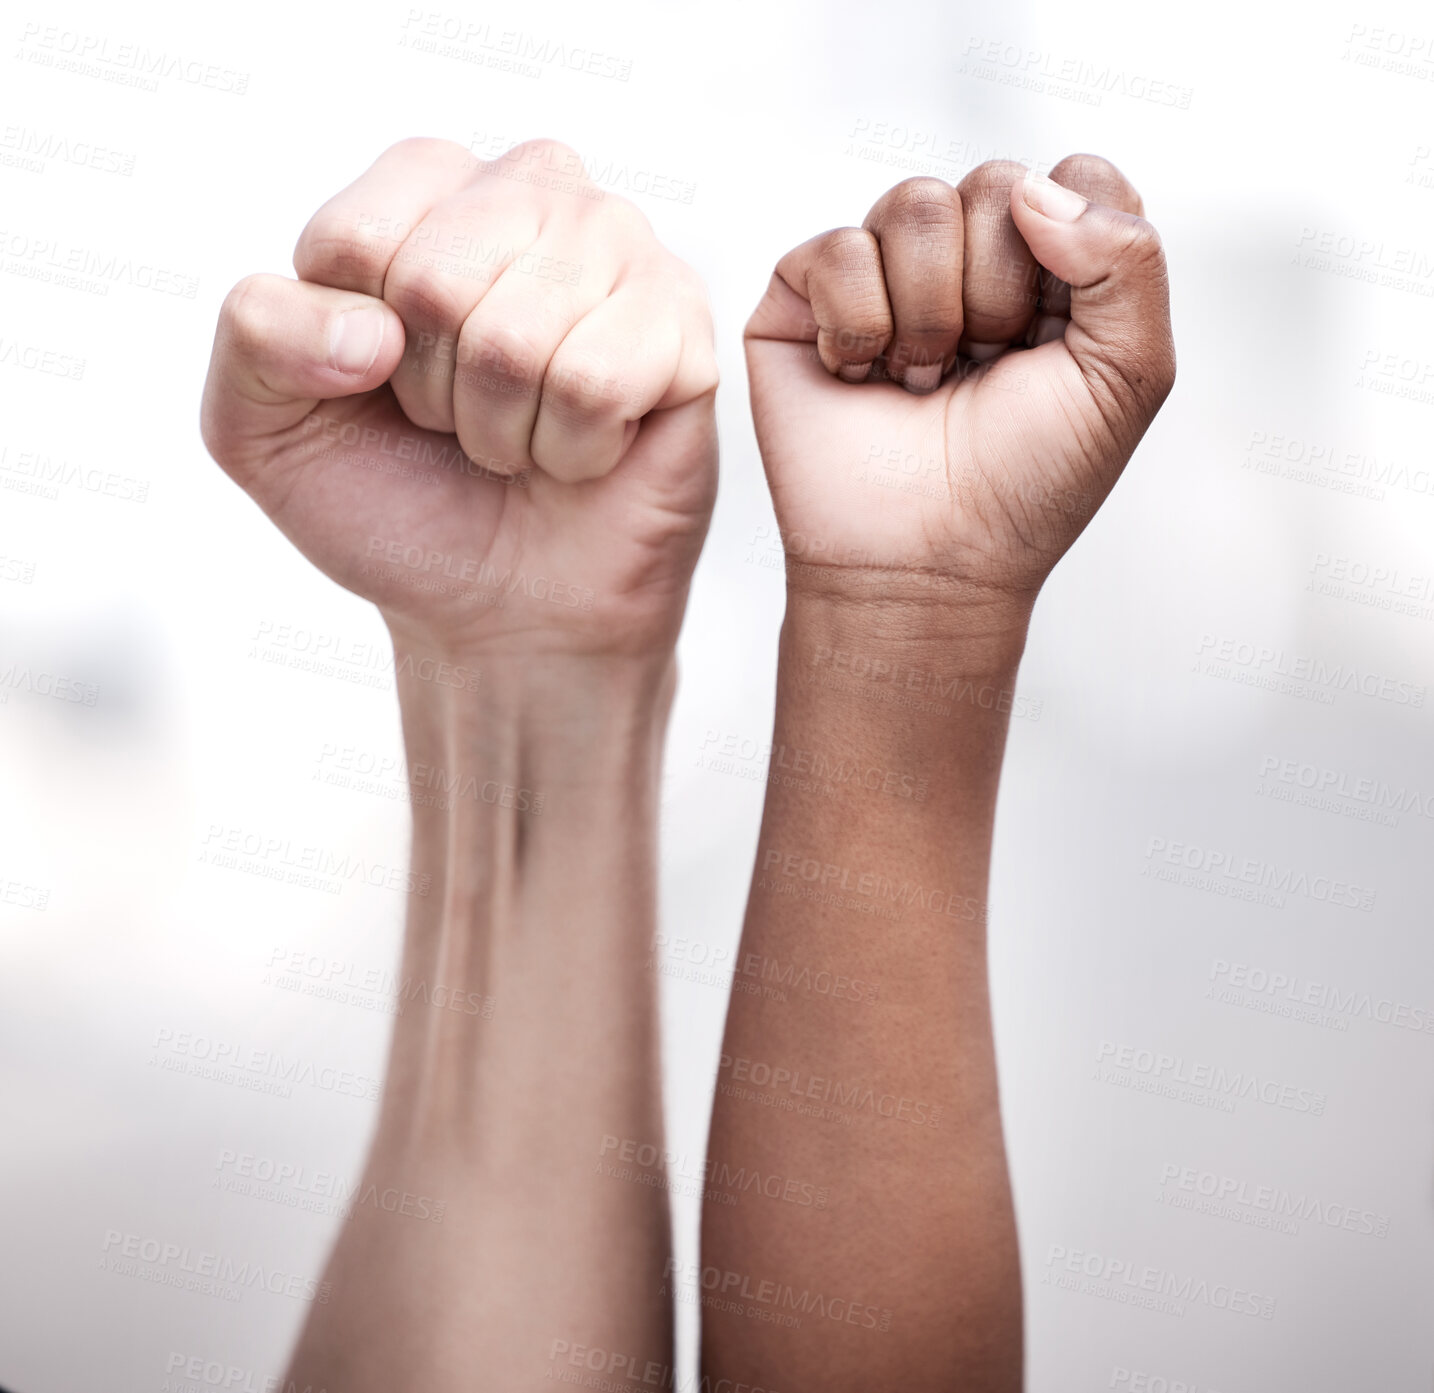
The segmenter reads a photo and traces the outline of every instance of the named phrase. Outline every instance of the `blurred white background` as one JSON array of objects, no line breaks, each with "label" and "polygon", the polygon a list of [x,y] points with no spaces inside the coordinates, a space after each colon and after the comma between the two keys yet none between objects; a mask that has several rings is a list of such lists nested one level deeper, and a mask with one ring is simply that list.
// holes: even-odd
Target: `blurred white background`
[{"label": "blurred white background", "polygon": [[[334,647],[383,654],[378,615],[309,566],[205,456],[196,409],[219,301],[250,270],[285,272],[309,213],[402,135],[439,134],[491,153],[534,134],[566,139],[708,279],[724,369],[722,492],[688,613],[666,779],[663,909],[670,1144],[695,1170],[702,1154],[730,961],[755,848],[784,584],[746,403],[739,330],[780,252],[828,226],[858,222],[883,189],[912,173],[950,179],[998,155],[1046,169],[1073,150],[1104,153],[1140,187],[1171,262],[1181,380],[1120,485],[1042,596],[1020,682],[1041,716],[1014,722],[1001,797],[993,891],[993,970],[1002,1078],[1027,1280],[1029,1387],[1037,1393],[1194,1389],[1204,1393],[1427,1393],[1433,1377],[1434,969],[1428,915],[1434,830],[1434,334],[1434,16],[1412,5],[1158,8],[1135,3],[831,5],[418,7],[381,3],[113,7],[64,1],[7,12],[0,97],[0,1382],[22,1393],[151,1393],[203,1385],[171,1372],[193,1358],[243,1373],[255,1390],[280,1369],[308,1306],[255,1285],[236,1302],[125,1275],[113,1261],[119,1234],[315,1278],[340,1222],[316,1175],[356,1181],[374,1104],[302,1083],[285,1098],[188,1073],[180,1035],[377,1078],[390,1025],[381,993],[324,1000],[278,980],[276,959],[308,953],[349,984],[394,963],[405,897],[353,880],[333,894],[264,878],[285,851],[221,866],[208,853],[232,834],[401,866],[408,836],[394,696],[380,666],[322,660]],[[1087,1275],[1154,1267],[1189,1299],[1142,1310]],[[1260,1082],[1229,1109],[1192,1104],[1170,1080],[1218,1068]],[[1279,888],[1254,901],[1226,894],[1244,863]],[[256,1197],[232,1182],[286,1167],[306,1173]],[[678,1199],[682,1259],[695,1256],[696,1201]],[[1257,1293],[1269,1318],[1222,1310],[1226,1288]],[[1365,908],[1336,903],[1321,876],[1357,887]],[[67,285],[54,268],[75,254],[91,269]],[[591,73],[558,58],[579,49],[603,55]],[[749,756],[714,766],[713,750],[730,739]],[[505,33],[538,57],[507,63]]]}]

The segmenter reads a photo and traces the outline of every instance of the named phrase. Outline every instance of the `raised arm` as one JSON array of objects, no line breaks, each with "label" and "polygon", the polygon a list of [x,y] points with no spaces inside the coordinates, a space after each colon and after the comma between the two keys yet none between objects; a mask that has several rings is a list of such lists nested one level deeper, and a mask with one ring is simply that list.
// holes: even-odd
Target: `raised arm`
[{"label": "raised arm", "polygon": [[[427,987],[396,1016],[381,1111],[361,1190],[395,1201],[354,1206],[328,1266],[329,1301],[312,1309],[285,1385],[375,1392],[539,1389],[569,1370],[574,1350],[601,1350],[671,1369],[671,1297],[663,1294],[670,1241],[666,1193],[610,1177],[611,1138],[662,1144],[656,1011],[651,973],[657,793],[662,734],[674,684],[673,648],[715,490],[714,367],[707,303],[695,276],[662,249],[637,210],[590,185],[571,150],[537,141],[480,165],[459,145],[425,139],[395,146],[310,221],[294,257],[301,280],[255,276],[238,285],[223,308],[203,408],[204,437],[216,458],[308,557],[335,580],[378,605],[390,627],[414,805],[412,871],[428,892],[412,899],[399,976]],[[524,176],[566,164],[567,182]]]},{"label": "raised arm", "polygon": [[707,1205],[700,1272],[683,1274],[703,1294],[704,1374],[783,1390],[1011,1393],[1022,1385],[1020,1265],[1001,1126],[987,984],[986,901],[994,807],[1008,720],[1034,714],[1013,691],[1031,609],[1043,580],[1104,499],[1174,381],[1162,245],[1128,182],[1105,160],[1075,155],[1044,180],[1003,162],[980,166],[956,188],[925,178],[888,191],[860,227],[827,232],[785,256],[746,331],[754,421],[787,553],[788,605],[781,640],[772,768],[740,956],[741,979],[791,985],[733,995],[721,1060],[708,1159],[716,1188],[771,1174],[797,1185],[742,1188],[738,1204]]}]

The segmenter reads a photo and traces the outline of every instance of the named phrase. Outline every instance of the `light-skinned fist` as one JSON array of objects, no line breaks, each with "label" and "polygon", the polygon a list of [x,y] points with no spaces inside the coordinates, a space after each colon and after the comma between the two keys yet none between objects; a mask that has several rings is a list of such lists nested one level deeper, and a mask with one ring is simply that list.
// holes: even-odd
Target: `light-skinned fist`
[{"label": "light-skinned fist", "polygon": [[671,650],[715,493],[716,449],[713,400],[717,379],[708,306],[698,277],[662,247],[636,207],[593,186],[573,151],[549,141],[529,142],[488,163],[451,141],[415,138],[396,145],[315,214],[299,239],[294,261],[299,280],[260,274],[240,281],[223,304],[202,409],[202,434],[211,453],[295,544],[331,578],[379,606],[395,635],[435,651],[474,656],[501,651],[646,656]]}]

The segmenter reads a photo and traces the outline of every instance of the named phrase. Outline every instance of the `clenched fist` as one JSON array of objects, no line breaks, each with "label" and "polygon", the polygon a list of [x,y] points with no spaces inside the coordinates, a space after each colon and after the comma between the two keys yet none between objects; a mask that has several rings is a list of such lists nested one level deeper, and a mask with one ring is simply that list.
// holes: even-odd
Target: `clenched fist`
[{"label": "clenched fist", "polygon": [[[295,249],[297,281],[261,274],[242,281],[223,303],[203,404],[201,428],[210,452],[303,552],[334,580],[378,604],[394,632],[429,649],[470,655],[496,651],[647,656],[671,648],[713,501],[716,459],[713,399],[717,378],[706,298],[696,275],[663,249],[635,207],[592,186],[575,154],[550,142],[530,142],[487,164],[452,142],[416,138],[395,146],[311,219]],[[568,179],[534,178],[566,165]]]},{"label": "clenched fist", "polygon": [[878,200],[862,227],[829,231],[784,256],[745,333],[757,433],[790,561],[793,585],[856,599],[906,594],[1008,596],[1025,606],[1105,497],[1173,384],[1175,370],[1163,249],[1134,189],[1111,163],[1079,154],[1057,164],[1048,180],[1009,162],[984,163],[954,188],[937,179],[908,179]]}]

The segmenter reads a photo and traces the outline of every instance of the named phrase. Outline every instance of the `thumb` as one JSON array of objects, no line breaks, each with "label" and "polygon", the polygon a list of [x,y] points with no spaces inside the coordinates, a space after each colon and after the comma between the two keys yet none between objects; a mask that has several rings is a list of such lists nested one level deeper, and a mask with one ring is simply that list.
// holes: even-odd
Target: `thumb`
[{"label": "thumb", "polygon": [[245,278],[227,296],[221,308],[201,409],[201,434],[210,453],[240,484],[248,488],[253,470],[262,462],[273,438],[306,418],[320,401],[348,397],[374,389],[389,379],[404,351],[403,323],[391,307],[374,297],[262,273]]},{"label": "thumb", "polygon": [[1070,322],[1064,342],[1090,386],[1112,401],[1123,416],[1135,418],[1143,430],[1168,395],[1175,379],[1175,356],[1170,324],[1168,275],[1161,239],[1152,224],[1138,216],[1095,203],[1031,170],[1011,186],[1011,217],[1039,264],[1070,285]]}]

